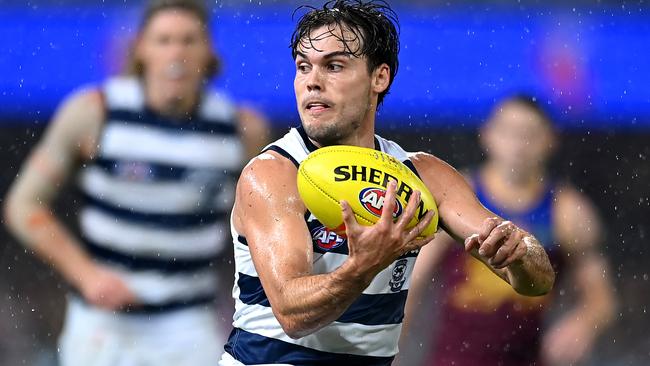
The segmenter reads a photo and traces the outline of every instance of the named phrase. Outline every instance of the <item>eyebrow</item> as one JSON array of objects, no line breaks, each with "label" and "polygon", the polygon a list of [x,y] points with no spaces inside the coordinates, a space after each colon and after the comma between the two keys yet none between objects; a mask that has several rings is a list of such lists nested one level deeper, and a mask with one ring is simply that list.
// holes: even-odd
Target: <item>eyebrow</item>
[{"label": "eyebrow", "polygon": [[[334,51],[323,56],[324,59],[329,59],[337,57],[342,56],[349,58],[352,58],[353,56],[350,52],[346,51]],[[299,51],[296,51],[296,55],[305,59],[308,59],[307,55]]]}]

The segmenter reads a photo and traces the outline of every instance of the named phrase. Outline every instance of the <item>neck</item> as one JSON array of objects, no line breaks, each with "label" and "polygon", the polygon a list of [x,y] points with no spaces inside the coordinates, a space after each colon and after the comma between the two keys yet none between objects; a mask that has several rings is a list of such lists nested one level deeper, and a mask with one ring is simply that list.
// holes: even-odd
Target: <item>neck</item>
[{"label": "neck", "polygon": [[144,83],[145,87],[146,102],[149,107],[150,108],[161,115],[173,117],[187,117],[193,113],[198,103],[199,94],[195,93],[184,96],[171,95],[167,92],[167,88],[152,81],[148,81]]},{"label": "neck", "polygon": [[[374,140],[374,133],[369,135],[359,136],[354,136],[342,139],[331,145],[347,145],[363,147],[374,149],[375,145]],[[323,144],[316,141],[309,137],[310,141],[317,147],[323,147]]]},{"label": "neck", "polygon": [[515,169],[511,167],[499,165],[493,162],[488,162],[484,167],[483,171],[490,175],[491,179],[499,181],[502,184],[511,188],[518,189],[524,189],[528,187],[535,186],[542,184],[545,176],[546,176],[545,171],[543,167],[531,167],[527,170]]},{"label": "neck", "polygon": [[371,103],[368,108],[358,127],[351,136],[342,141],[341,145],[350,145],[374,149],[375,145],[374,139],[375,135],[375,127],[376,107],[375,109]]},{"label": "neck", "polygon": [[526,172],[517,171],[513,172],[512,168],[502,167],[492,163],[486,163],[480,173],[483,182],[487,190],[500,204],[507,208],[515,210],[522,209],[539,199],[539,195],[543,192],[546,183],[544,170],[540,168],[527,170]]}]

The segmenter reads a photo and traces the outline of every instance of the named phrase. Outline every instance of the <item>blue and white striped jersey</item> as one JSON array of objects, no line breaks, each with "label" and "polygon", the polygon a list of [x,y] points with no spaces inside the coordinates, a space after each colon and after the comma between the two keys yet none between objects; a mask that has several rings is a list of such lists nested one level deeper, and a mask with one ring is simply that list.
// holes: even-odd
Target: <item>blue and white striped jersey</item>
[{"label": "blue and white striped jersey", "polygon": [[[281,363],[295,365],[389,365],[398,351],[397,346],[411,274],[418,252],[408,253],[380,272],[358,298],[336,321],[313,333],[299,339],[293,339],[286,335],[273,313],[253,263],[246,239],[231,226],[233,238],[236,270],[233,296],[235,300],[234,329],[225,350],[244,364]],[[305,221],[312,235],[313,249],[313,274],[331,273],[344,263],[349,253],[346,240],[325,228],[314,216],[306,211]],[[266,150],[276,151],[297,165],[316,149],[302,128],[292,129],[282,138],[268,146]],[[375,148],[394,156],[415,171],[407,153],[394,142],[375,136]]]},{"label": "blue and white striped jersey", "polygon": [[118,272],[143,303],[142,307],[132,308],[130,312],[153,312],[171,310],[213,301],[218,286],[211,263],[222,248],[227,234],[227,218],[234,195],[234,183],[242,164],[244,151],[238,136],[234,106],[220,94],[205,92],[195,113],[182,120],[167,119],[147,108],[141,82],[134,78],[117,78],[108,80],[103,87],[106,115],[96,157],[83,168],[79,176],[79,184],[86,202],[79,216],[81,233],[87,250],[96,259]]}]

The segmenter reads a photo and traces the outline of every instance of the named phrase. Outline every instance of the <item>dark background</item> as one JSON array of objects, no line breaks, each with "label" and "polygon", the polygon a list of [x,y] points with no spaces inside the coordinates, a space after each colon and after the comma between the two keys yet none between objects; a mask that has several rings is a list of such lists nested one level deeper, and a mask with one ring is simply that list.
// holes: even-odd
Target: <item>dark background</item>
[{"label": "dark background", "polygon": [[[545,2],[465,1],[449,3],[422,1],[393,1],[402,21],[401,65],[395,86],[378,118],[378,132],[413,150],[429,151],[458,167],[473,166],[482,160],[475,129],[487,118],[491,105],[512,91],[536,93],[559,124],[561,144],[551,166],[554,177],[571,181],[595,201],[607,230],[602,251],[609,259],[619,307],[615,322],[600,341],[590,365],[650,365],[649,271],[647,248],[650,225],[650,84],[649,61],[650,9],[643,2]],[[58,101],[80,85],[96,83],[121,68],[140,8],[140,2],[0,1],[0,139],[0,202],[29,150],[38,141]],[[270,117],[275,137],[297,122],[292,92],[293,66],[288,47],[294,1],[245,2],[229,1],[213,3],[215,45],[226,62],[224,73],[213,85],[229,92],[236,100],[252,104]],[[0,365],[51,365],[63,314],[65,286],[58,276],[24,249],[0,225]],[[74,187],[64,189],[56,206],[58,215],[74,227],[76,200]],[[218,267],[231,274],[227,252]],[[418,346],[407,351],[418,353]]]}]

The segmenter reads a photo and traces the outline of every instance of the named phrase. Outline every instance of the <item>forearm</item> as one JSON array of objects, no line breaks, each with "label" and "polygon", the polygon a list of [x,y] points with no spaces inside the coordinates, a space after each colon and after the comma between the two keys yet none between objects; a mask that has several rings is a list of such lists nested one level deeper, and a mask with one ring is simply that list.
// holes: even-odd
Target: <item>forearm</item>
[{"label": "forearm", "polygon": [[370,283],[373,277],[367,274],[361,275],[355,270],[349,260],[336,270],[328,274],[314,275],[296,278],[286,282],[281,290],[282,294],[278,300],[279,304],[272,304],[274,312],[286,333],[293,338],[299,338],[312,333],[338,319]]},{"label": "forearm", "polygon": [[73,285],[78,286],[81,279],[81,273],[91,264],[91,260],[81,248],[78,242],[55,217],[48,206],[20,204],[11,201],[6,207],[5,214],[7,225],[11,231],[25,246],[34,251],[36,255],[51,265],[68,281]]},{"label": "forearm", "polygon": [[555,279],[555,275],[547,255],[539,242],[532,235],[527,235],[522,239],[527,249],[526,254],[520,259],[506,267],[505,275],[507,280],[518,293],[529,296],[538,296],[546,294],[552,289]]}]

